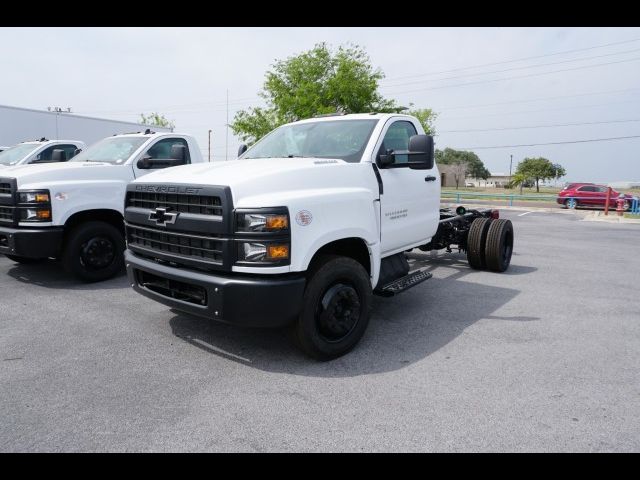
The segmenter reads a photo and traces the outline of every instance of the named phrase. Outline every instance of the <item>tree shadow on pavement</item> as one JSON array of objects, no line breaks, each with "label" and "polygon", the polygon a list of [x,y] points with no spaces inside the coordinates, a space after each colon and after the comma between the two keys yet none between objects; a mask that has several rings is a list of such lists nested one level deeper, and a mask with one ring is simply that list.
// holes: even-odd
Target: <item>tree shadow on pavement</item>
[{"label": "tree shadow on pavement", "polygon": [[66,271],[60,262],[52,260],[46,260],[32,264],[18,264],[10,261],[10,266],[8,267],[7,274],[19,282],[51,289],[78,290],[99,290],[125,288],[129,286],[124,270],[116,277],[106,281],[91,283],[84,283],[73,276]]},{"label": "tree shadow on pavement", "polygon": [[[208,353],[261,370],[305,376],[326,377],[349,377],[397,370],[422,360],[452,342],[468,327],[480,320],[493,321],[537,321],[539,317],[521,316],[505,316],[492,314],[519,294],[517,289],[464,281],[460,279],[473,272],[461,255],[456,254],[434,256],[410,253],[413,269],[428,258],[429,269],[447,268],[454,272],[445,278],[433,278],[397,296],[389,298],[374,297],[371,321],[364,337],[352,352],[343,357],[327,362],[318,362],[308,358],[293,345],[284,331],[244,328],[226,325],[174,311],[176,315],[169,321],[174,335]],[[511,275],[527,274],[536,271],[533,267],[513,265],[509,271]],[[493,275],[484,271],[478,274]]]}]

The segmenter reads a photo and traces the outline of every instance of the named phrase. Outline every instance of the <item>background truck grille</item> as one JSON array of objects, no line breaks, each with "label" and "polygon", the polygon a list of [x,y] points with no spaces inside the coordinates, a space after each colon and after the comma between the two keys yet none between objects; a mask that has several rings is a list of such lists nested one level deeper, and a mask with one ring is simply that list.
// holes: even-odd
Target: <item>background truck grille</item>
[{"label": "background truck grille", "polygon": [[12,194],[12,191],[11,184],[4,182],[0,182],[0,194],[4,194],[8,195]]},{"label": "background truck grille", "polygon": [[222,216],[222,206],[220,197],[216,196],[158,193],[132,191],[128,193],[127,202],[127,206],[154,210],[159,207],[162,208],[169,208],[174,212]]},{"label": "background truck grille", "polygon": [[173,257],[178,263],[181,258],[222,265],[222,243],[219,238],[173,232],[128,224],[127,229],[127,240],[130,247],[143,249],[151,253],[155,252]]},{"label": "background truck grille", "polygon": [[14,210],[12,207],[2,206],[0,204],[0,222],[11,223],[14,221]]}]

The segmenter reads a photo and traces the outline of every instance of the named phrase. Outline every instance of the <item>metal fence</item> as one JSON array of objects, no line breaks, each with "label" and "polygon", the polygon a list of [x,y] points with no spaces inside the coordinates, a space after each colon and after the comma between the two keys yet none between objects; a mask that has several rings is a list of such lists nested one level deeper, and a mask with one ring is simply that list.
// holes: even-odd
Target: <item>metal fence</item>
[{"label": "metal fence", "polygon": [[[455,191],[456,192],[441,191],[441,200],[450,199],[454,202],[459,203],[465,200],[492,200],[506,203],[512,207],[515,201],[537,201],[560,205],[557,201],[559,197],[557,194],[535,194],[523,195],[517,194],[495,193],[463,192]],[[571,197],[560,197],[567,208],[586,207],[604,207],[600,202],[594,202],[594,197],[581,196],[575,196]],[[627,212],[636,215],[640,215],[640,198],[634,197],[629,206]],[[610,197],[609,210],[615,210],[617,206],[616,202],[618,197]]]},{"label": "metal fence", "polygon": [[496,200],[504,201],[509,203],[509,206],[513,206],[513,200],[530,200],[547,201],[552,203],[556,202],[557,195],[546,195],[542,194],[530,195],[508,194],[500,193],[493,194],[493,193],[465,192],[447,192],[443,191],[441,194],[441,198],[455,198],[455,202],[459,203],[464,199]]}]

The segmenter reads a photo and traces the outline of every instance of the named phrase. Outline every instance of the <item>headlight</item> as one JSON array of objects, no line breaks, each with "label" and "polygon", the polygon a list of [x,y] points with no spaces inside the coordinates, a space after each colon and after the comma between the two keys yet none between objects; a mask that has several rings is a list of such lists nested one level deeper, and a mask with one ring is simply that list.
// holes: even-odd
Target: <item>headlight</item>
[{"label": "headlight", "polygon": [[285,232],[289,230],[289,217],[287,211],[268,213],[248,212],[238,212],[236,222],[238,232]]},{"label": "headlight", "polygon": [[51,212],[50,208],[40,209],[20,208],[20,217],[19,221],[51,221]]},{"label": "headlight", "polygon": [[49,222],[52,220],[52,216],[50,200],[50,194],[48,190],[35,190],[29,191],[18,192],[19,203],[17,207],[18,213],[18,218],[20,222]]},{"label": "headlight", "polygon": [[241,262],[268,263],[275,264],[288,263],[290,248],[290,244],[283,242],[240,242],[238,245],[238,260]]},{"label": "headlight", "polygon": [[19,203],[49,203],[50,201],[49,193],[46,189],[42,191],[19,192]]}]

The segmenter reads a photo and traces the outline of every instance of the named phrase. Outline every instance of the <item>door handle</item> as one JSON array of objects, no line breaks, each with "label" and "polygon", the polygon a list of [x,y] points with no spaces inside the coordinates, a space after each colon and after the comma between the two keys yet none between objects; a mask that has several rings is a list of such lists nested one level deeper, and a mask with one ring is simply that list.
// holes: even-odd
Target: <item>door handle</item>
[{"label": "door handle", "polygon": [[428,175],[430,176],[426,176],[425,179],[426,182],[435,181],[436,179],[436,177],[434,176]]}]

